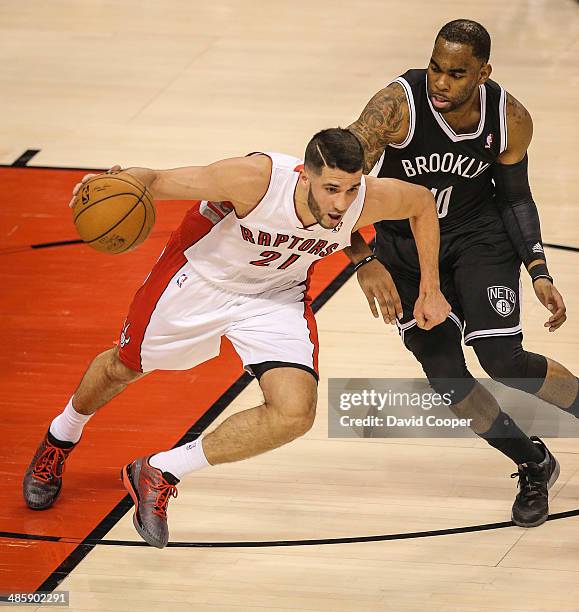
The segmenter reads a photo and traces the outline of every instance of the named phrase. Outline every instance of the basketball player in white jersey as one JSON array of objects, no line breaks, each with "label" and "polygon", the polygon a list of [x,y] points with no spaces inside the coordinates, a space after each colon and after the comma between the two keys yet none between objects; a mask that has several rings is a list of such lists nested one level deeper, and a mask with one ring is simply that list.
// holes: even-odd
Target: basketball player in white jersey
[{"label": "basketball player in white jersey", "polygon": [[353,133],[339,128],[320,131],[307,146],[304,164],[296,158],[273,153],[223,160],[205,167],[190,167],[163,171],[135,168],[126,171],[149,187],[155,199],[198,200],[173,235],[147,279],[135,295],[121,333],[119,346],[96,356],[64,411],[53,420],[25,475],[23,484],[25,501],[32,510],[50,508],[61,490],[64,461],[78,442],[87,419],[130,384],[153,370],[187,370],[219,354],[221,336],[229,337],[247,370],[258,378],[264,397],[264,404],[233,415],[201,439],[174,449],[137,459],[122,469],[122,481],[135,502],[134,525],[144,540],[160,549],[168,544],[167,505],[170,498],[178,496],[176,486],[184,475],[211,465],[242,460],[286,444],[307,432],[313,424],[317,394],[317,331],[307,292],[312,266],[322,258],[349,245],[352,231],[384,219],[410,219],[419,253],[422,279],[413,314],[422,329],[429,329],[445,320],[451,309],[439,289],[438,267],[439,229],[433,196],[426,188],[391,179],[365,178],[362,174],[364,159],[363,148]]}]

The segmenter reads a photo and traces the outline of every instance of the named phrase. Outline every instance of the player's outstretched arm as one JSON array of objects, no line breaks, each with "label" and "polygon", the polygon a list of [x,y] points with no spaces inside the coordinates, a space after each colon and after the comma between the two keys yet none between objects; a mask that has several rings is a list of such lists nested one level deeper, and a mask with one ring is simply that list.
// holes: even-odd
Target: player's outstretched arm
[{"label": "player's outstretched arm", "polygon": [[[238,214],[247,214],[260,200],[267,190],[271,174],[271,159],[264,155],[252,156],[222,160],[206,166],[194,166],[165,170],[156,170],[145,168],[133,167],[123,170],[146,185],[155,200],[206,200],[231,202]],[[74,188],[73,195],[77,192],[81,185],[95,175],[88,175]],[[114,166],[109,172],[115,173],[121,170],[119,166]]]},{"label": "player's outstretched arm", "polygon": [[508,93],[507,104],[507,116],[508,146],[492,169],[496,188],[496,201],[499,208],[507,231],[515,248],[533,280],[533,286],[538,299],[552,313],[544,325],[552,332],[559,328],[566,320],[566,308],[562,297],[553,284],[553,280],[549,274],[544,253],[538,211],[529,186],[527,149],[532,139],[533,128],[531,116],[522,104]]},{"label": "player's outstretched arm", "polygon": [[393,179],[378,179],[368,176],[364,208],[355,229],[384,220],[409,219],[416,244],[419,258],[421,274],[419,297],[415,306],[414,315],[420,328],[429,329],[444,321],[450,312],[450,307],[440,290],[438,263],[439,257],[440,234],[435,202],[432,194],[427,188]]}]

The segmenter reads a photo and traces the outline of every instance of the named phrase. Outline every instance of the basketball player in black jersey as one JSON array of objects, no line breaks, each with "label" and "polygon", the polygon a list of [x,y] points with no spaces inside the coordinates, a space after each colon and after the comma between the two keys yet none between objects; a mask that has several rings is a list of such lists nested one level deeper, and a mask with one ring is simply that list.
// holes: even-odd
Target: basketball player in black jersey
[{"label": "basketball player in black jersey", "polygon": [[521,103],[490,79],[490,36],[483,26],[470,20],[456,20],[445,25],[439,32],[427,70],[410,70],[371,98],[358,120],[350,126],[365,148],[367,173],[378,163],[378,176],[396,178],[431,188],[437,202],[441,233],[440,266],[441,289],[453,309],[446,321],[428,332],[418,328],[411,311],[419,292],[419,270],[415,244],[406,222],[378,222],[374,255],[359,235],[353,238],[349,255],[358,268],[358,279],[377,318],[376,300],[387,322],[397,322],[403,342],[421,364],[434,389],[442,393],[455,389],[453,410],[458,416],[472,418],[472,430],[518,464],[519,490],[512,509],[513,522],[526,528],[542,524],[548,517],[548,489],[559,475],[559,465],[540,438],[526,436],[467,370],[461,344],[463,325],[465,343],[472,346],[484,370],[494,379],[533,394],[579,418],[578,381],[565,367],[546,357],[523,350],[520,316],[519,275],[521,261],[531,276],[537,298],[551,313],[545,325],[553,332],[566,321],[565,305],[548,272],[542,243],[538,213],[530,191],[527,172],[527,151],[532,135],[532,119]]}]

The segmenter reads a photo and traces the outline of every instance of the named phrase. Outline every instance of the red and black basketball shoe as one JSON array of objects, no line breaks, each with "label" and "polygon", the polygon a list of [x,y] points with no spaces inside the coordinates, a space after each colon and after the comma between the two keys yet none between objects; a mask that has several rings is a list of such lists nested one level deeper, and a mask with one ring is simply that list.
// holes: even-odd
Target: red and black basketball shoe
[{"label": "red and black basketball shoe", "polygon": [[142,457],[123,467],[121,471],[121,480],[134,501],[135,508],[133,516],[133,523],[138,533],[147,543],[158,548],[163,548],[168,544],[169,534],[167,519],[167,508],[170,498],[178,495],[176,485],[181,481],[168,472],[163,472],[149,464],[149,457]]},{"label": "red and black basketball shoe", "polygon": [[62,476],[64,472],[66,459],[75,447],[76,443],[59,441],[48,431],[38,448],[24,476],[23,483],[23,493],[25,501],[29,508],[36,510],[46,509],[53,505],[60,493],[62,485]]}]

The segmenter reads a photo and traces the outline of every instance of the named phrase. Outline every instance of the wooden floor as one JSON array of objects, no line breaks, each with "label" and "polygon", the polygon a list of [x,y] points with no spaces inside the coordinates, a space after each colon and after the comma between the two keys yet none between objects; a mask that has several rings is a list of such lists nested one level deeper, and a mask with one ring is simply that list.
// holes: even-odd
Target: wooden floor
[{"label": "wooden floor", "polygon": [[[350,124],[371,94],[406,69],[426,65],[437,30],[448,20],[466,16],[481,21],[493,36],[493,76],[528,107],[536,123],[530,172],[546,243],[579,247],[578,101],[579,97],[579,5],[571,0],[444,1],[270,2],[219,0],[209,3],[149,0],[117,2],[28,1],[0,3],[0,164],[10,164],[26,150],[41,149],[28,165],[101,168],[114,164],[162,167],[202,163],[255,150],[275,150],[300,155],[310,134],[324,127]],[[327,378],[422,376],[419,366],[403,348],[395,331],[372,319],[354,278],[348,281],[319,311],[321,381],[317,423],[305,437],[277,451],[244,462],[212,468],[185,478],[169,510],[172,542],[227,542],[320,539],[434,531],[508,521],[515,488],[510,461],[477,439],[437,440],[339,440],[327,438]],[[234,610],[530,612],[579,612],[579,517],[570,516],[528,531],[514,527],[386,541],[305,546],[166,548],[96,545],[57,588],[71,593],[71,610]],[[129,259],[78,255],[75,247],[61,255],[15,252],[0,258],[2,285],[12,290],[2,328],[12,339],[32,325],[36,330],[36,344],[2,356],[2,384],[30,397],[39,389],[49,400],[0,427],[10,439],[32,423],[6,473],[11,496],[19,495],[19,479],[43,429],[65,401],[92,350],[82,332],[101,344],[121,323],[122,306],[164,242],[161,234]],[[99,414],[88,427],[115,440],[115,448],[94,451],[111,457],[100,485],[98,463],[81,476],[71,459],[65,493],[46,520],[7,499],[0,513],[1,530],[70,535],[69,526],[83,511],[68,500],[89,487],[96,500],[110,494],[111,504],[124,495],[112,477],[126,437],[157,451],[154,429],[164,424],[152,415],[143,435],[135,424],[140,403],[154,402],[175,428],[158,442],[171,446],[198,416],[199,405],[173,416],[165,405],[196,404],[196,374],[185,373],[149,381],[126,400],[125,430],[116,432]],[[567,303],[570,318],[559,332],[549,335],[542,325],[547,316],[525,279],[524,321],[526,349],[549,355],[579,374],[579,323],[578,252],[548,249],[551,270]],[[17,223],[5,211],[17,209],[18,198],[0,196],[0,247],[73,238],[62,221],[66,183],[50,174],[45,213],[27,196]],[[563,469],[550,497],[552,513],[579,509],[579,440],[554,439],[549,442]],[[42,280],[47,332],[66,341],[67,350],[42,352],[42,328],[37,329],[25,275]],[[0,575],[18,549],[27,546],[39,560],[61,562],[57,548],[70,545],[0,538]],[[220,418],[259,402],[259,387],[252,382],[231,402]],[[104,537],[108,540],[139,540],[128,513]],[[76,282],[86,287],[83,298],[100,304],[97,319],[82,318],[82,302],[73,289]],[[122,294],[107,313],[107,277]],[[239,376],[235,363],[224,360],[222,378]],[[471,349],[466,349],[470,371],[482,374]],[[34,557],[18,571],[35,579]],[[5,409],[17,415],[17,401]],[[49,394],[53,384],[62,395]],[[66,311],[79,313],[72,322]]]}]

